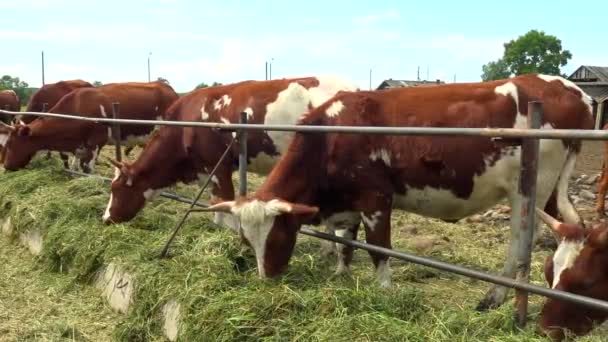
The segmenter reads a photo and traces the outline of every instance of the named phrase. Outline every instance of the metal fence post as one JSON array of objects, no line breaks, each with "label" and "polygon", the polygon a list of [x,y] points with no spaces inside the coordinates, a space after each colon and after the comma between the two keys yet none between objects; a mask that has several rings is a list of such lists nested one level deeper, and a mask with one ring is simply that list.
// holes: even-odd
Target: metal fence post
[{"label": "metal fence post", "polygon": [[[240,149],[239,152],[239,196],[243,197],[247,195],[247,130],[243,129],[238,131],[238,136]],[[240,112],[240,124],[247,124],[247,112]]]},{"label": "metal fence post", "polygon": [[43,103],[42,104],[42,112],[47,112],[48,108],[48,104],[49,103],[45,102]]},{"label": "metal fence post", "polygon": [[[115,141],[115,156],[117,161],[120,162],[122,161],[121,142],[121,132],[119,123],[113,123],[111,128],[113,137]],[[112,113],[113,119],[119,119],[120,114],[119,112],[120,106],[120,102],[112,102]]]},{"label": "metal fence post", "polygon": [[[517,259],[517,265],[516,280],[528,283],[529,281],[533,235],[536,229],[536,217],[535,213],[537,173],[539,146],[539,139],[523,139],[521,154],[521,169],[518,192],[522,196],[520,227],[521,227]],[[527,322],[528,302],[528,292],[516,290],[516,309],[517,307],[516,323],[519,327],[524,328]],[[542,119],[542,102],[537,101],[533,101],[528,103],[527,125],[529,129],[536,129],[540,128]]]}]

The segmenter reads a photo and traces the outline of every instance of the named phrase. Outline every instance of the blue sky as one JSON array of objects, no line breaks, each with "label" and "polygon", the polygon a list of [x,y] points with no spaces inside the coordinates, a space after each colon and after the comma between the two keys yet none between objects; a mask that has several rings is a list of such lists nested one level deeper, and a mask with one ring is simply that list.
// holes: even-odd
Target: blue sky
[{"label": "blue sky", "polygon": [[559,37],[565,47],[573,53],[573,58],[563,70],[568,74],[581,64],[608,65],[607,26],[608,1],[513,1],[503,2],[481,1],[322,1],[316,0],[298,1],[106,0],[102,1],[72,0],[1,0],[0,41],[0,73],[18,76],[35,87],[40,85],[40,51],[45,50],[47,84],[63,79],[81,78],[92,82],[147,81],[147,58],[150,51],[152,78],[160,76],[168,79],[177,91],[190,91],[197,83],[218,81],[226,83],[249,79],[264,79],[264,62],[273,58],[273,78],[333,74],[352,80],[367,90],[369,86],[369,69],[373,68],[372,83],[375,88],[383,79],[415,79],[418,65],[422,79],[429,78],[452,82],[455,73],[458,81],[479,81],[482,64],[502,56],[503,43],[532,29],[539,29]]}]

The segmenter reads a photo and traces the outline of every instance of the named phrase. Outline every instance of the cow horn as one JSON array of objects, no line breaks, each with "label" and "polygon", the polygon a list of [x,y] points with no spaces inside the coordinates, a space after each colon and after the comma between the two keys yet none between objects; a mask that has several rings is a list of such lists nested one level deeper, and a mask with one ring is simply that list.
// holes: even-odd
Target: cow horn
[{"label": "cow horn", "polygon": [[538,208],[536,208],[536,212],[539,217],[543,222],[549,226],[556,235],[561,236],[561,227],[562,223],[548,214],[542,210]]},{"label": "cow horn", "polygon": [[221,202],[214,205],[209,206],[205,208],[196,209],[198,210],[196,211],[213,212],[220,212],[231,213],[231,209],[235,206],[236,202],[234,201],[224,201],[226,202]]}]

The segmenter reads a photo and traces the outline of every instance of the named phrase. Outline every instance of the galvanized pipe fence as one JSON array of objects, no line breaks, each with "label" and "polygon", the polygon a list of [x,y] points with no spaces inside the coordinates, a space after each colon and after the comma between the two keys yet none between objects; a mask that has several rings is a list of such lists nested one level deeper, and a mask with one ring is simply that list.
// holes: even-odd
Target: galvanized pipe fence
[{"label": "galvanized pipe fence", "polygon": [[[521,210],[521,237],[518,251],[516,279],[493,275],[452,264],[347,239],[302,227],[299,233],[381,254],[425,266],[516,289],[516,324],[522,328],[527,323],[528,292],[551,298],[568,301],[595,309],[608,311],[608,302],[575,294],[529,284],[529,278],[533,235],[536,223],[535,203],[539,139],[565,139],[608,140],[608,131],[599,130],[539,129],[542,121],[542,102],[528,102],[527,129],[505,128],[478,128],[408,127],[321,126],[248,124],[246,112],[241,113],[239,124],[179,121],[119,119],[119,103],[113,103],[113,118],[95,118],[53,113],[21,112],[0,111],[9,115],[33,115],[112,124],[112,135],[115,139],[117,160],[121,161],[120,146],[120,124],[137,125],[201,127],[224,131],[238,131],[238,135],[232,139],[222,158],[226,156],[237,138],[239,142],[239,196],[245,196],[247,192],[247,143],[246,134],[247,130],[260,131],[283,131],[325,133],[381,134],[388,135],[463,136],[491,138],[498,140],[502,139],[510,145],[522,145],[520,182],[517,188],[523,199]],[[197,211],[193,206],[204,207],[198,200],[215,172],[210,172],[208,179],[195,200],[187,199],[175,194],[162,192],[160,196],[191,204],[190,207],[174,230],[161,255],[167,254],[170,243],[189,214]],[[70,173],[83,176],[93,176],[88,174],[65,170]],[[214,171],[222,160],[220,159]]]}]

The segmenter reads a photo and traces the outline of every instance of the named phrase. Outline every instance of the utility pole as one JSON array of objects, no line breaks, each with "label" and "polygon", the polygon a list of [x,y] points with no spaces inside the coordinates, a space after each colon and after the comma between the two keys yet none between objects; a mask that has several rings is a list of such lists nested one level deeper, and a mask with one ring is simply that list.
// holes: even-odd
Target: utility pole
[{"label": "utility pole", "polygon": [[417,81],[420,81],[420,66],[418,66],[417,71]]},{"label": "utility pole", "polygon": [[272,80],[272,64],[274,60],[274,58],[271,58],[271,61],[269,65],[269,80]]},{"label": "utility pole", "polygon": [[265,80],[268,80],[268,63],[266,60],[265,65]]},{"label": "utility pole", "polygon": [[428,82],[429,78],[429,65],[427,65],[427,70],[426,79]]},{"label": "utility pole", "polygon": [[150,57],[152,53],[153,52],[149,52],[148,58],[147,62],[148,61],[147,65],[148,67],[148,82],[151,82],[150,65]]},{"label": "utility pole", "polygon": [[453,83],[456,83],[456,74],[454,74]]},{"label": "utility pole", "polygon": [[42,84],[44,87],[45,83],[45,67],[44,56],[44,52],[42,49],[41,54],[41,58],[42,76]]}]

